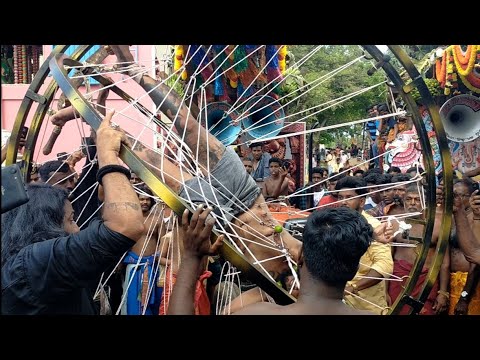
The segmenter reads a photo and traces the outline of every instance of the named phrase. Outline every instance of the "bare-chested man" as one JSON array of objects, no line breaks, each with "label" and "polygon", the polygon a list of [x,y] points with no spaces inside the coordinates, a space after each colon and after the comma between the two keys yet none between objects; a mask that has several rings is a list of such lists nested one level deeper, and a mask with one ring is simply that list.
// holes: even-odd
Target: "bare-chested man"
[{"label": "bare-chested man", "polygon": [[[388,291],[391,303],[394,303],[401,292],[416,260],[418,253],[417,247],[405,247],[399,246],[392,248],[394,263],[393,275],[397,276],[404,279],[404,281],[390,281]],[[445,311],[447,308],[449,296],[448,290],[449,276],[450,278],[449,267],[450,260],[448,251],[447,249],[438,279],[435,283],[420,313],[423,315],[429,315],[438,314]],[[441,199],[437,197],[438,204],[436,208],[436,218],[429,250],[422,270],[414,289],[410,296],[414,298],[418,296],[422,288],[435,255],[442,217]],[[407,213],[423,212],[421,201],[421,195],[419,194],[417,184],[409,184],[406,189],[403,201],[406,214]],[[413,223],[409,234],[412,237],[422,238],[424,229],[423,225]],[[399,234],[394,241],[411,244],[418,244],[418,242],[413,240],[405,239],[402,234]],[[405,305],[399,313],[401,315],[408,314],[411,308]],[[422,219],[424,215],[416,217]]]},{"label": "bare-chested man", "polygon": [[[367,220],[356,211],[346,208],[334,208],[313,212],[309,217],[304,229],[303,242],[303,252],[299,264],[300,288],[297,302],[286,306],[279,305],[267,302],[256,302],[251,305],[252,299],[247,300],[250,304],[236,311],[234,315],[368,315],[372,313],[355,309],[346,305],[342,301],[343,294],[346,282],[353,278],[359,266],[360,259],[367,249],[372,239],[373,231]],[[185,250],[175,286],[172,293],[168,314],[189,315],[194,314],[194,306],[196,273],[202,258],[210,254],[221,245],[221,238],[217,239],[216,243],[212,245],[210,241],[210,235],[213,225],[213,221],[209,221],[208,216],[210,209],[198,208],[188,222],[188,212],[184,213],[182,221],[182,234]],[[251,291],[261,295],[255,288]]]},{"label": "bare-chested man", "polygon": [[277,158],[271,158],[269,161],[270,176],[267,177],[262,185],[262,193],[266,200],[274,200],[281,196],[288,196],[288,185],[289,181],[287,177],[288,173],[288,168],[282,165],[282,160]]},{"label": "bare-chested man", "polygon": [[392,186],[396,186],[392,189],[393,191],[393,205],[389,208],[388,215],[396,215],[404,213],[405,211],[403,200],[405,196],[406,189],[408,185],[407,182],[411,179],[409,175],[404,174],[400,174],[392,177]]}]

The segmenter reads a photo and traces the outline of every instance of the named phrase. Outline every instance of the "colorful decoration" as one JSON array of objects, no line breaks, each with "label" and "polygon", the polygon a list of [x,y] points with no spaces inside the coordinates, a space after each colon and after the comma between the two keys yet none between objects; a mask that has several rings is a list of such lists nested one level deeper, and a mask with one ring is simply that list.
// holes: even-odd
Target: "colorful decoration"
[{"label": "colorful decoration", "polygon": [[[181,69],[183,66],[185,56],[184,53],[184,49],[183,45],[176,45],[175,48],[174,66],[174,70],[175,72]],[[186,70],[182,70],[181,76],[182,80],[186,80],[188,77]]]},{"label": "colorful decoration", "polygon": [[206,53],[206,46],[196,45],[176,45],[174,53],[173,70],[177,72],[181,71],[181,78],[186,81],[191,76],[195,76],[195,85],[197,89],[208,81],[210,82],[205,86],[208,101],[222,101],[230,104],[240,99],[246,100],[255,95],[258,89],[264,89],[270,79],[271,83],[268,87],[272,91],[265,93],[276,99],[283,94],[281,87],[276,85],[283,77],[282,73],[286,72],[286,59],[287,49],[286,45],[213,45],[209,53]]},{"label": "colorful decoration", "polygon": [[279,69],[279,61],[277,53],[277,45],[266,45],[265,53],[267,62],[267,81],[270,83],[276,83],[282,79],[282,76]]},{"label": "colorful decoration", "polygon": [[470,142],[461,143],[449,141],[449,146],[452,157],[452,165],[454,170],[458,170],[463,173],[480,167],[480,137]]},{"label": "colorful decoration", "polygon": [[387,155],[387,162],[391,164],[391,166],[399,167],[403,173],[409,168],[419,161],[421,154],[421,150],[418,143],[412,142],[419,138],[418,137],[415,129],[407,130],[399,133],[394,141],[385,145],[385,150],[389,150],[394,149],[389,153]]},{"label": "colorful decoration", "polygon": [[438,52],[438,57],[435,63],[435,69],[436,79],[440,82],[440,86],[444,89],[444,95],[450,95],[453,88],[454,94],[459,94],[458,87],[458,76],[465,87],[469,90],[475,93],[480,93],[480,45],[468,45],[465,53],[459,45],[451,45],[443,51]]},{"label": "colorful decoration", "polygon": [[465,77],[464,78],[461,74],[460,78],[463,84],[470,90],[475,93],[480,94],[480,74],[475,72],[476,71],[472,71],[470,74]]},{"label": "colorful decoration", "polygon": [[2,73],[2,83],[11,84],[27,84],[31,83],[39,68],[39,58],[42,53],[42,45],[1,45]]},{"label": "colorful decoration", "polygon": [[433,123],[431,119],[430,115],[426,108],[422,106],[420,109],[421,116],[424,123],[432,150],[433,159],[435,168],[435,174],[438,175],[442,170],[442,166],[439,146],[436,138],[436,134],[433,127]]},{"label": "colorful decoration", "polygon": [[[455,64],[458,74],[463,76],[467,76],[472,70],[474,66],[476,56],[477,49],[477,45],[468,45],[466,53],[463,55],[460,45],[453,45],[451,50]],[[473,54],[475,56],[470,56]]]},{"label": "colorful decoration", "polygon": [[447,56],[445,56],[445,52],[442,52],[443,56],[439,59],[436,60],[435,68],[436,78],[439,83],[440,83],[442,88],[446,87],[445,86],[446,74]]},{"label": "colorful decoration", "polygon": [[286,68],[286,64],[287,46],[282,44],[280,50],[278,54],[279,64],[279,68],[282,75],[285,75]]},{"label": "colorful decoration", "polygon": [[[452,158],[452,164],[453,170],[458,170],[463,173],[480,167],[480,137],[472,141],[462,143],[449,141],[449,147]],[[442,171],[442,166],[439,147],[431,118],[427,110],[423,107],[420,109],[432,150],[436,176]]]}]

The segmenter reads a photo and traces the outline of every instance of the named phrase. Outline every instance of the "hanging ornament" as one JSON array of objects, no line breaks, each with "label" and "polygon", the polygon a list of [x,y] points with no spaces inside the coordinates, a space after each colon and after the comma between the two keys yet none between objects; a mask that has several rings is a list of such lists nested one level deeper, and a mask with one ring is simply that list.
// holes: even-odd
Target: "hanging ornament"
[{"label": "hanging ornament", "polygon": [[279,64],[279,68],[282,75],[284,75],[286,70],[286,61],[287,47],[286,45],[282,45],[278,54]]},{"label": "hanging ornament", "polygon": [[[467,76],[471,72],[473,68],[475,63],[476,55],[477,45],[468,45],[468,49],[465,56],[462,55],[460,45],[454,45],[451,50],[455,64],[457,72],[463,76]],[[460,50],[457,49],[460,48]]]},{"label": "hanging ornament", "polygon": [[180,69],[182,67],[184,58],[184,52],[183,45],[176,45],[175,48],[174,67],[174,71],[176,71]]}]

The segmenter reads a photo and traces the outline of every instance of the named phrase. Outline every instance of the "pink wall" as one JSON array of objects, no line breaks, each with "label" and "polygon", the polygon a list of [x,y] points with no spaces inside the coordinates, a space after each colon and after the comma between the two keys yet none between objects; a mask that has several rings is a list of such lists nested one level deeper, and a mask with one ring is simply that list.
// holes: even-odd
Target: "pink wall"
[{"label": "pink wall", "polygon": [[[43,126],[38,139],[35,160],[41,163],[56,158],[56,154],[63,151],[70,152],[80,145],[81,138],[77,124],[82,125],[85,136],[89,136],[90,129],[88,125],[81,122],[71,121],[65,126],[50,155],[45,156],[39,151],[38,144],[42,139],[44,130],[46,132],[43,144],[46,142],[53,126],[49,123],[47,129]],[[13,127],[18,110],[27,90],[29,85],[16,84],[12,85],[1,85],[1,122],[2,130],[10,131]],[[148,67],[153,66],[154,47],[149,45],[136,46],[138,54],[138,59],[144,65]],[[144,127],[124,117],[119,116],[113,119],[118,123],[126,130],[134,135],[138,134]],[[117,114],[128,105],[115,94],[110,93],[105,106],[116,109]],[[130,95],[135,98],[146,94],[138,85],[133,84],[130,86],[120,86]],[[145,117],[141,116],[136,110],[129,109],[124,112],[126,116],[131,117],[140,122],[145,123]],[[153,133],[146,130],[140,139],[147,144],[153,146],[155,142]],[[153,104],[147,95],[140,102],[150,110],[153,110]],[[45,59],[51,51],[51,45],[43,45]],[[61,93],[59,90],[55,97],[52,108],[57,110],[57,100]],[[115,61],[115,57],[108,57],[104,63],[111,63]],[[30,127],[31,118],[27,119],[26,126]],[[92,85],[91,90],[98,89],[99,85]],[[121,75],[111,76],[115,80],[119,79]],[[35,104],[30,111],[30,114],[34,114]],[[43,89],[48,85],[42,85],[42,90],[38,93],[43,93]],[[85,91],[83,86],[80,91]],[[50,81],[46,79],[46,84]],[[96,99],[96,93],[93,97]]]}]

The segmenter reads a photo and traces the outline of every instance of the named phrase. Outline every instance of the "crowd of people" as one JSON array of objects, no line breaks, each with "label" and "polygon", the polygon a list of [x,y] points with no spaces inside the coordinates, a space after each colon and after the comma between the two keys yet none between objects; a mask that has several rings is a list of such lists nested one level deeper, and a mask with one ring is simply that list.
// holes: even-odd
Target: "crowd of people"
[{"label": "crowd of people", "polygon": [[[185,133],[184,143],[193,148],[199,146],[198,158],[203,174],[179,173],[179,166],[139,143],[132,144],[127,133],[112,122],[113,112],[105,113],[106,89],[99,97],[98,111],[105,117],[86,151],[77,150],[69,156],[34,167],[27,185],[30,201],[2,215],[2,314],[110,314],[141,315],[230,313],[237,314],[339,314],[352,315],[385,314],[397,303],[418,257],[425,229],[425,191],[437,191],[436,221],[423,268],[410,296],[417,297],[421,292],[436,255],[443,210],[443,178],[439,175],[437,189],[428,189],[422,179],[424,171],[419,165],[404,170],[391,166],[386,172],[381,160],[366,168],[350,165],[349,158],[358,156],[361,150],[355,144],[344,150],[339,147],[320,153],[310,181],[303,186],[297,186],[291,176],[291,164],[283,159],[272,157],[261,142],[251,144],[249,155],[242,157],[203,129],[179,100],[149,75],[137,73],[130,67],[135,80],[146,90],[163,113],[180,115],[174,123],[178,133]],[[480,238],[480,192],[471,179],[464,174],[454,179],[454,224],[438,278],[421,307],[404,304],[399,314],[480,314]],[[295,303],[286,306],[276,305],[268,295],[244,278],[236,285],[222,274],[225,259],[218,259],[217,252],[227,238],[243,251],[249,261],[262,264],[265,274],[297,298]],[[162,164],[166,183],[182,198],[189,201],[190,207],[177,219],[163,202],[133,173],[118,160],[121,144],[131,147],[140,158],[151,164]],[[284,202],[307,215],[301,242],[280,226],[269,206],[269,202]],[[112,45],[112,49],[121,65],[134,62],[128,46]],[[59,111],[50,121],[62,127],[76,116],[72,107]],[[395,137],[402,129],[396,121],[386,121],[382,133]],[[234,289],[232,297],[217,310],[219,288]],[[84,158],[84,170],[78,175],[74,166]],[[225,229],[212,244],[212,231]],[[270,240],[269,247],[258,242],[261,238]],[[379,114],[386,111],[380,106],[372,110]],[[93,188],[92,196],[84,196],[85,190]],[[161,175],[159,168],[150,167],[153,173]],[[23,137],[18,146],[25,146]],[[415,220],[407,227],[409,218]]]}]

